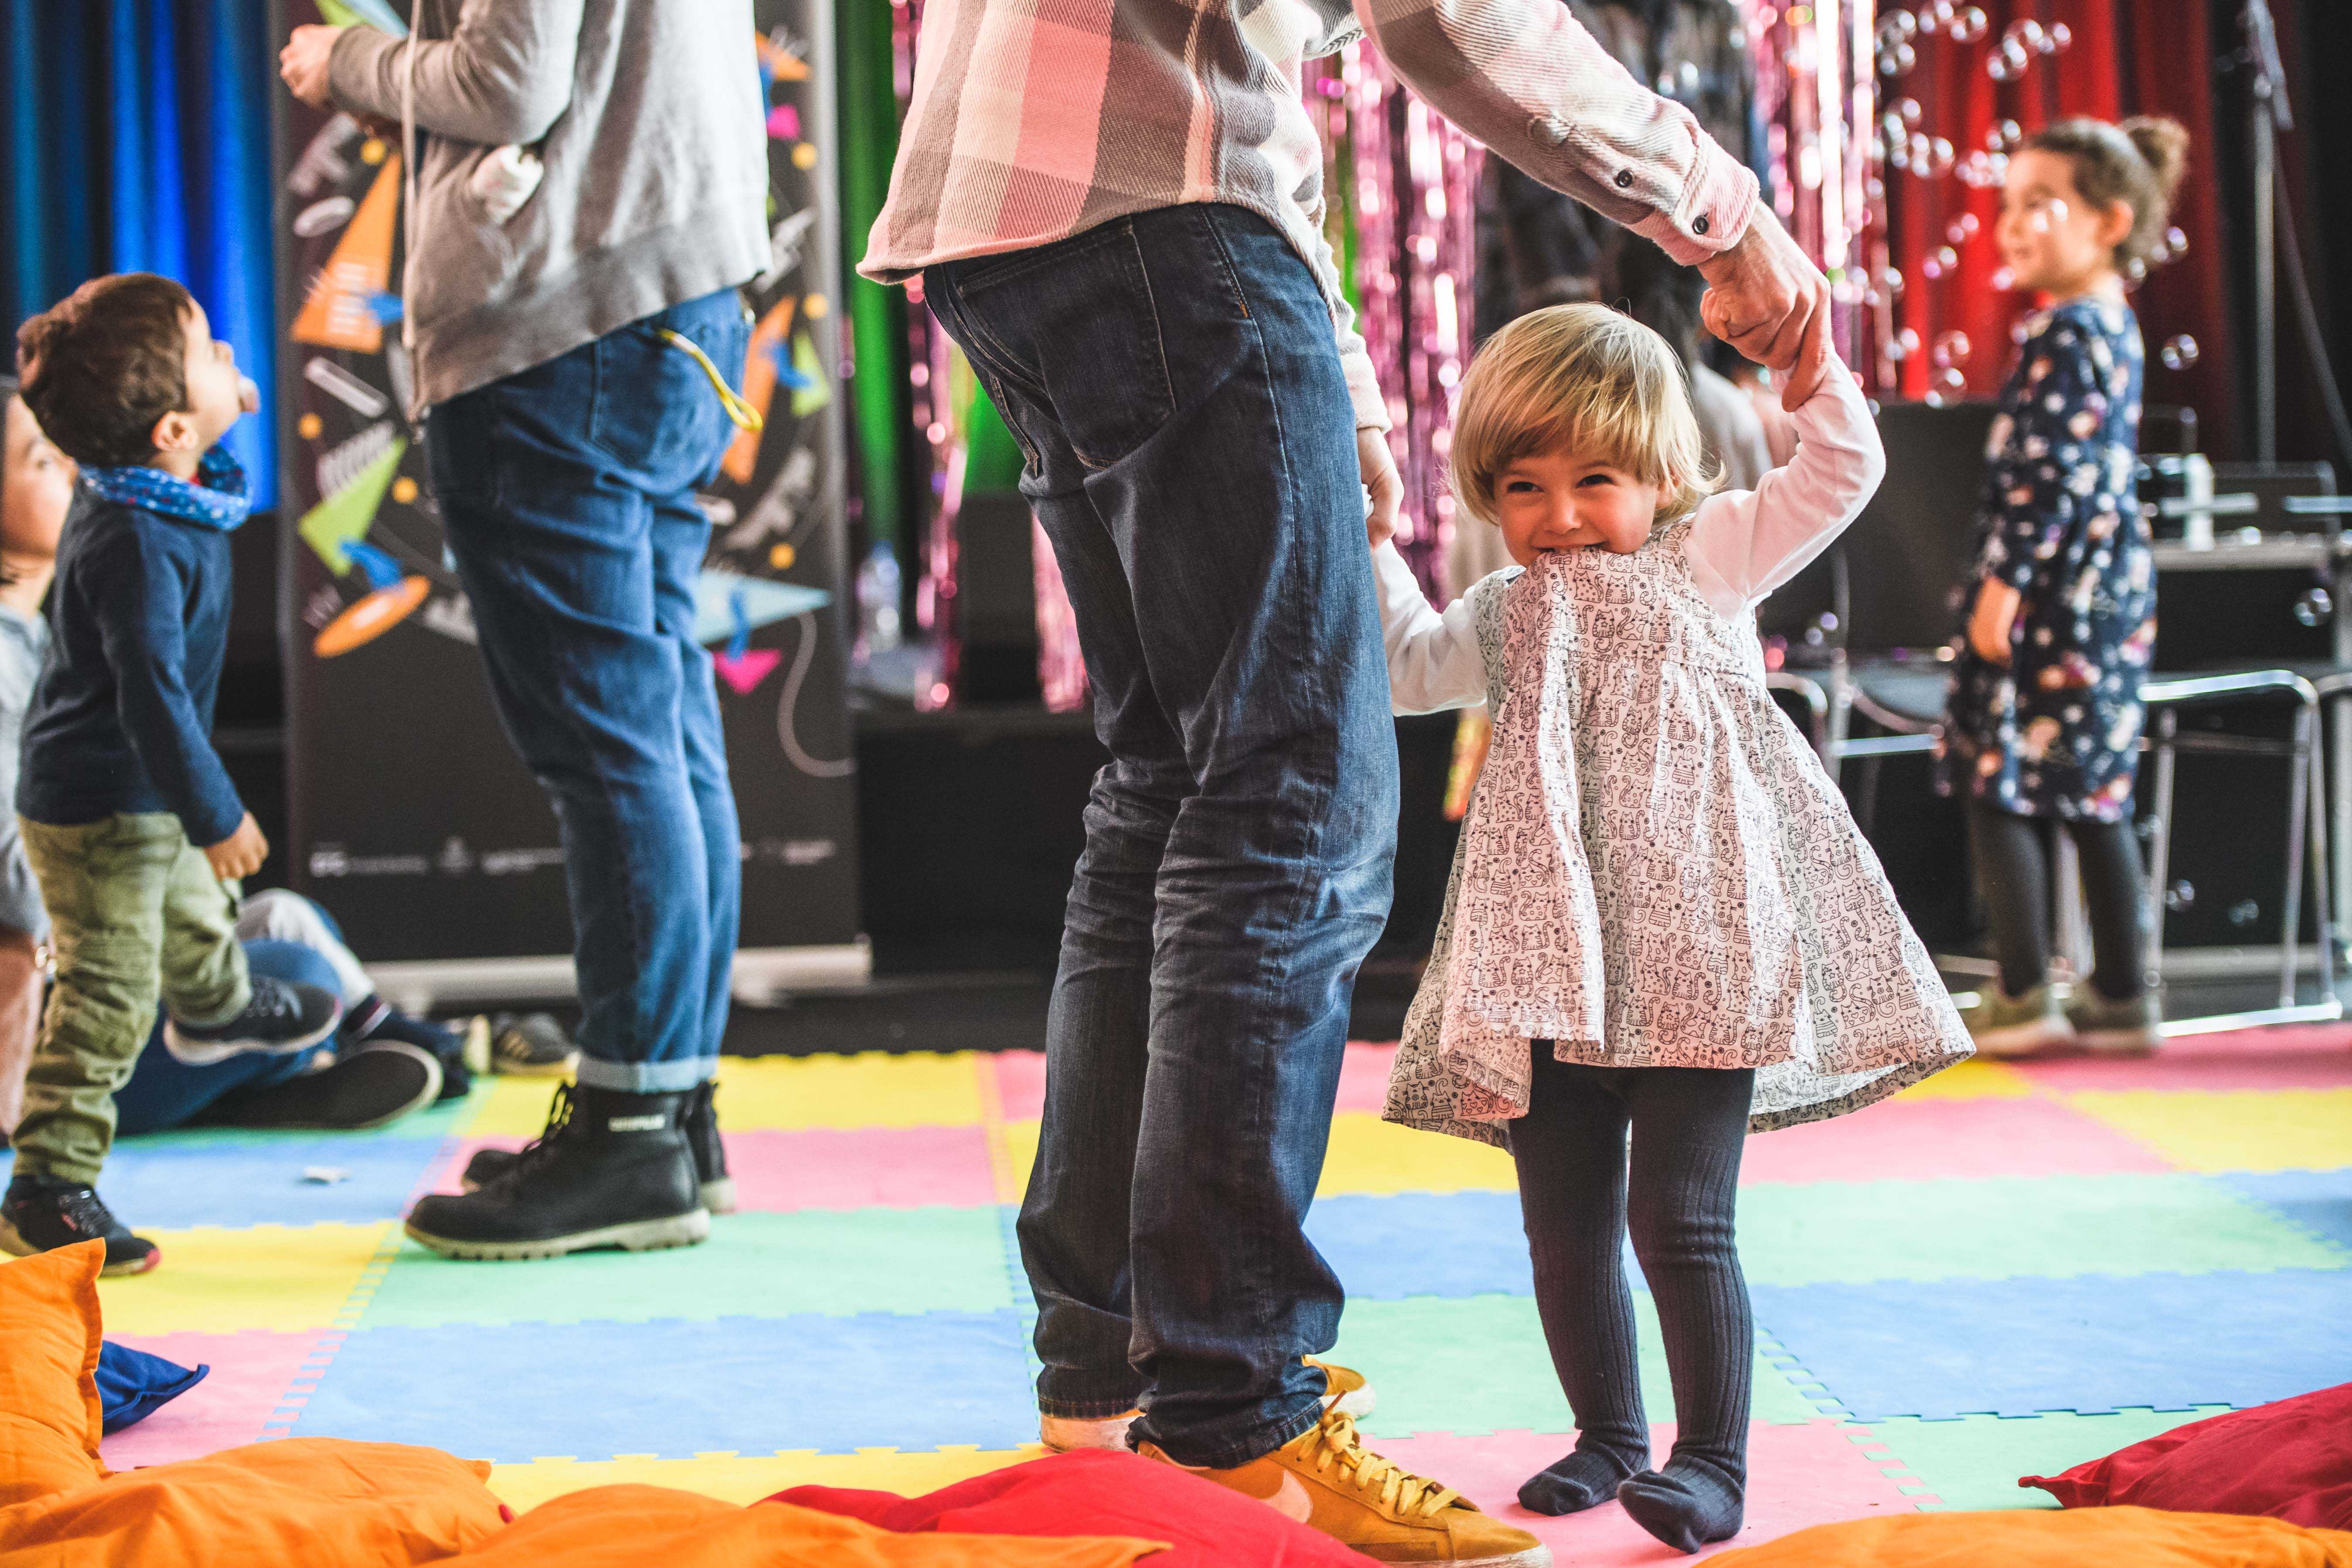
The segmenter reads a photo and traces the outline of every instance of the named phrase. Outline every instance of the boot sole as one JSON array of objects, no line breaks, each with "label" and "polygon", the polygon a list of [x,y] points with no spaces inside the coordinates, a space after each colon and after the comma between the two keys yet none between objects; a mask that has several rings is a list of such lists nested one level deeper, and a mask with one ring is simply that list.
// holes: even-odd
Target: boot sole
[{"label": "boot sole", "polygon": [[197,1067],[215,1065],[239,1055],[255,1054],[279,1056],[294,1054],[319,1045],[332,1037],[343,1019],[341,1012],[323,1027],[294,1039],[278,1041],[258,1040],[194,1040],[182,1035],[176,1023],[167,1019],[164,1029],[164,1043],[167,1052],[184,1066]]},{"label": "boot sole", "polygon": [[634,1252],[685,1247],[702,1243],[709,1236],[710,1217],[708,1209],[698,1208],[683,1215],[604,1226],[564,1236],[533,1240],[478,1241],[436,1237],[409,1223],[404,1226],[406,1235],[426,1247],[447,1257],[465,1260],[522,1261],[552,1258],[586,1249],[614,1247]]},{"label": "boot sole", "polygon": [[2095,1054],[2125,1057],[2142,1057],[2153,1054],[2160,1042],[2160,1036],[2153,1029],[2133,1029],[2120,1030],[2079,1030],[2075,1037],[2076,1044]]},{"label": "boot sole", "polygon": [[2043,1051],[2074,1045],[2075,1037],[2071,1026],[2059,1022],[2038,1020],[2029,1023],[1986,1029],[1970,1036],[1979,1054],[1994,1058],[2026,1057]]}]

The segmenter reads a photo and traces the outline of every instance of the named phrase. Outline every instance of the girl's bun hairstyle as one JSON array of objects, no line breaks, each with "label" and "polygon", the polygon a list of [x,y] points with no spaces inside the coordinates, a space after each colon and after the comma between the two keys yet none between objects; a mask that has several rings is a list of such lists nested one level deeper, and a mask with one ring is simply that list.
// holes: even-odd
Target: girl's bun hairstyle
[{"label": "girl's bun hairstyle", "polygon": [[2186,128],[2171,118],[2138,116],[2113,124],[2085,117],[2057,121],[2028,138],[2025,146],[2069,158],[2076,189],[2084,200],[2102,209],[2120,200],[2134,213],[2133,227],[2115,249],[2117,268],[2137,276],[2161,251],[2172,200],[2185,174],[2189,138]]}]

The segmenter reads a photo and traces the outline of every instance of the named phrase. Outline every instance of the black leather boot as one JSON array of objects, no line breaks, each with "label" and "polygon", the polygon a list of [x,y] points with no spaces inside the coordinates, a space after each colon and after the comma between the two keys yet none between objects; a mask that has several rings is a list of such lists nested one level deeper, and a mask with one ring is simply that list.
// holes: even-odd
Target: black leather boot
[{"label": "black leather boot", "polygon": [[[715,1080],[708,1080],[690,1093],[681,1118],[698,1178],[703,1204],[714,1215],[733,1214],[737,1205],[735,1184],[728,1170],[724,1147],[715,1113]],[[520,1152],[500,1149],[479,1149],[472,1155],[461,1176],[460,1186],[468,1194],[487,1186],[512,1168]]]},{"label": "black leather boot", "polygon": [[406,1223],[407,1234],[431,1249],[458,1258],[515,1260],[559,1257],[577,1250],[617,1247],[631,1251],[698,1244],[708,1237],[709,1224],[682,1117],[693,1092],[639,1094],[566,1085],[557,1090],[546,1131],[494,1180],[471,1194],[430,1195],[415,1205]]}]

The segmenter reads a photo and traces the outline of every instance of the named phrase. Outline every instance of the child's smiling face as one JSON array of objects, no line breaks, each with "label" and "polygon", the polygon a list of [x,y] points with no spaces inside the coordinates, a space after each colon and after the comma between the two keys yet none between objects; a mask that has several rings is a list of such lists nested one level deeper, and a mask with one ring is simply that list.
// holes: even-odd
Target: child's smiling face
[{"label": "child's smiling face", "polygon": [[1492,509],[1512,559],[1523,566],[1532,566],[1542,553],[1598,546],[1616,553],[1632,553],[1649,539],[1665,487],[1618,467],[1566,451],[1537,453],[1514,460],[1496,477]]},{"label": "child's smiling face", "polygon": [[248,407],[246,379],[238,372],[230,344],[214,340],[203,307],[193,303],[184,316],[184,374],[186,401],[181,415],[187,421],[190,449],[202,454],[222,437]]}]

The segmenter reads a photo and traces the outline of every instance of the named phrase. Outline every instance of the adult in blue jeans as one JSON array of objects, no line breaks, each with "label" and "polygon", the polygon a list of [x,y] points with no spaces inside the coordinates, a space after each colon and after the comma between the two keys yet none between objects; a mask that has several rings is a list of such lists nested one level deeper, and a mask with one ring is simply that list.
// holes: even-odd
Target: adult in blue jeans
[{"label": "adult in blue jeans", "polygon": [[1681,109],[1637,85],[1555,0],[1311,0],[1287,6],[1123,0],[1044,16],[1026,0],[930,0],[924,12],[917,82],[887,201],[860,269],[886,282],[915,279],[1024,448],[1024,489],[1052,542],[1072,602],[1108,763],[1092,790],[1049,1014],[1042,1142],[1017,1230],[1036,1302],[1042,1437],[1051,1447],[1131,1447],[1279,1506],[1378,1560],[1536,1568],[1549,1558],[1539,1543],[1363,1448],[1351,1425],[1362,1380],[1308,1358],[1333,1344],[1344,1293],[1301,1228],[1324,1159],[1355,974],[1387,916],[1399,784],[1366,530],[1366,498],[1392,522],[1399,498],[1385,403],[1323,234],[1322,151],[1299,88],[1301,62],[1367,32],[1413,90],[1496,152],[1707,274],[1706,323],[1759,362],[1795,370],[1785,397],[1809,396],[1827,362],[1827,284],[1757,201],[1755,181]]},{"label": "adult in blue jeans", "polygon": [[709,656],[693,637],[693,595],[709,531],[693,491],[714,476],[730,431],[719,378],[740,374],[749,331],[734,289],[767,267],[765,130],[751,0],[417,0],[409,39],[363,26],[297,28],[281,57],[281,74],[303,100],[400,124],[415,173],[403,321],[426,429],[432,489],[473,611],[497,710],[515,748],[551,795],[565,847],[583,1018],[577,1086],[560,1092],[543,1139],[473,1194],[425,1197],[407,1218],[411,1237],[453,1258],[519,1259],[614,1245],[633,1250],[701,1242],[709,1231],[699,1184],[719,1154],[709,1089],[724,1026],[739,908],[740,847]]}]

